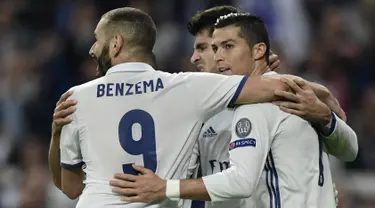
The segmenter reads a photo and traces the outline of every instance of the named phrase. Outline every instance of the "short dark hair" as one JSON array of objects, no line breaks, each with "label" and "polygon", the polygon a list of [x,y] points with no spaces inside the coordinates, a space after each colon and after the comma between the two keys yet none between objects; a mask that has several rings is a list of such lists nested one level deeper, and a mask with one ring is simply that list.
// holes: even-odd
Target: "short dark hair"
[{"label": "short dark hair", "polygon": [[216,22],[217,18],[221,16],[226,15],[230,13],[242,12],[242,10],[238,8],[231,6],[223,5],[225,6],[217,6],[203,11],[199,11],[191,18],[187,24],[187,28],[190,34],[194,36],[201,31],[205,29],[212,31]]},{"label": "short dark hair", "polygon": [[240,28],[239,36],[247,40],[249,47],[253,47],[256,43],[264,43],[267,47],[265,55],[266,60],[269,65],[270,46],[270,42],[267,28],[262,18],[256,15],[248,13],[232,13],[222,16],[217,19],[217,23],[215,25],[215,29],[217,29],[232,25]]},{"label": "short dark hair", "polygon": [[117,33],[121,34],[128,42],[126,47],[134,47],[143,51],[144,52],[152,52],[155,43],[157,30],[154,22],[152,18],[146,13],[138,9],[129,7],[124,7],[112,10],[104,14],[101,18],[106,20],[106,32],[111,34]]}]

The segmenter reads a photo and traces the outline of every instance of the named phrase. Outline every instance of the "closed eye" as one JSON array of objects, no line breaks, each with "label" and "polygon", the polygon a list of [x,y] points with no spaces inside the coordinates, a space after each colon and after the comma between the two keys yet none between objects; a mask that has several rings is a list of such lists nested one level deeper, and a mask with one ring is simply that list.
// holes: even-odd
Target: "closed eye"
[{"label": "closed eye", "polygon": [[208,48],[207,44],[197,44],[195,48],[198,52],[203,52]]}]

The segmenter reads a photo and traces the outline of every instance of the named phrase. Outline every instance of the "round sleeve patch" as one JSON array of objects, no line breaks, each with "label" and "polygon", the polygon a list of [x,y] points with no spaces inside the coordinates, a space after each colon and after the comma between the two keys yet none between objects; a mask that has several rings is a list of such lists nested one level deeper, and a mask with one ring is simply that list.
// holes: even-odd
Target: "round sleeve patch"
[{"label": "round sleeve patch", "polygon": [[243,138],[249,135],[251,131],[252,127],[252,125],[249,119],[245,118],[241,118],[236,124],[235,128],[236,134],[238,137]]}]

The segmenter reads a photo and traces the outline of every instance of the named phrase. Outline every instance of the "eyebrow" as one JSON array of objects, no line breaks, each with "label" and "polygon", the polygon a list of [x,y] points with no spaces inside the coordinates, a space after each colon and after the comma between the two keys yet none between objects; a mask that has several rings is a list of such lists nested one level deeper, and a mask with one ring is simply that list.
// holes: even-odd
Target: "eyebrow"
[{"label": "eyebrow", "polygon": [[196,43],[194,47],[195,49],[202,48],[203,46],[207,46],[210,44],[204,43],[198,43],[197,44]]},{"label": "eyebrow", "polygon": [[218,43],[213,42],[211,45],[212,47],[214,45],[215,46],[228,44],[226,43],[231,42],[237,42],[233,39],[228,39],[223,41],[222,41]]},{"label": "eyebrow", "polygon": [[220,41],[220,45],[223,45],[228,43],[229,42],[237,42],[233,39],[229,39],[225,40],[221,42]]}]

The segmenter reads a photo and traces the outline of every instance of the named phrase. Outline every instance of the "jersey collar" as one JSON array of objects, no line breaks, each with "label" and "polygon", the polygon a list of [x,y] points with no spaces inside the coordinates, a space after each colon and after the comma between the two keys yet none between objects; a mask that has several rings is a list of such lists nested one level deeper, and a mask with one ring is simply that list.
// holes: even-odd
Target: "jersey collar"
[{"label": "jersey collar", "polygon": [[109,74],[119,72],[141,72],[155,70],[150,65],[145,63],[139,62],[129,62],[127,63],[123,63],[116,65],[112,67],[107,71],[106,75]]}]

